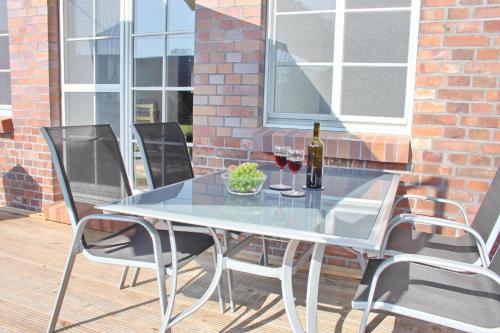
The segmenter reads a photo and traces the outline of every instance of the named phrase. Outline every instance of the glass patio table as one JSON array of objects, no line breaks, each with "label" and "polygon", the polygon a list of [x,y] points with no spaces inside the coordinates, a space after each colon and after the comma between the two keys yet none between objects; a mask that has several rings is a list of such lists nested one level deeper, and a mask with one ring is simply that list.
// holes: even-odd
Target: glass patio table
[{"label": "glass patio table", "polygon": [[[203,226],[213,230],[218,229],[228,230],[280,238],[288,241],[282,264],[276,277],[280,279],[287,316],[294,332],[304,332],[295,308],[291,277],[294,270],[294,259],[298,244],[303,241],[314,244],[309,271],[306,301],[306,318],[307,332],[311,333],[316,332],[316,318],[319,277],[325,245],[334,245],[350,248],[360,253],[380,250],[392,209],[399,181],[399,175],[380,171],[325,167],[323,179],[325,190],[307,190],[304,198],[289,198],[282,196],[280,192],[268,189],[270,184],[276,183],[279,179],[278,167],[265,163],[258,166],[268,177],[261,192],[253,196],[235,196],[226,191],[220,172],[207,175],[129,197],[112,203],[99,205],[98,208],[106,211]],[[161,330],[163,332],[201,306],[215,290],[224,268],[228,267],[228,259],[223,255],[221,244],[216,244],[218,259],[213,280],[203,296],[190,307],[173,318],[164,318]],[[298,173],[297,185],[302,186],[306,177],[303,173]],[[291,180],[291,174],[285,174],[284,181],[288,184]]]}]

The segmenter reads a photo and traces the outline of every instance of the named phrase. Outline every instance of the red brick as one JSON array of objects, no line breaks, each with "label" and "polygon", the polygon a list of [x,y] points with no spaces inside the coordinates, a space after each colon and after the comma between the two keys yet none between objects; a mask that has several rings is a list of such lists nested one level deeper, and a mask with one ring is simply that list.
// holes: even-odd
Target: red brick
[{"label": "red brick", "polygon": [[457,89],[453,90],[449,89],[441,89],[438,93],[438,97],[443,99],[456,100],[482,100],[484,97],[484,91],[482,90],[467,90],[463,89],[461,90]]},{"label": "red brick", "polygon": [[470,84],[470,77],[468,76],[448,76],[448,85],[453,86],[469,86]]},{"label": "red brick", "polygon": [[484,22],[484,28],[485,32],[499,32],[500,30],[500,20],[495,20],[491,21],[488,21]]},{"label": "red brick", "polygon": [[500,17],[500,7],[480,7],[475,9],[474,13],[474,17],[479,18],[496,18]]},{"label": "red brick", "polygon": [[448,18],[451,19],[465,19],[469,17],[469,9],[467,8],[450,8],[448,11]]},{"label": "red brick", "polygon": [[445,36],[443,41],[443,45],[448,46],[488,46],[490,42],[490,39],[486,36],[479,35],[457,36],[452,35],[450,36]]},{"label": "red brick", "polygon": [[500,51],[497,49],[479,49],[477,52],[477,59],[480,60],[497,60],[499,59]]},{"label": "red brick", "polygon": [[500,123],[499,122],[499,117],[476,116],[475,116],[463,116],[461,119],[460,124],[464,126],[478,127],[487,128],[498,128]]}]

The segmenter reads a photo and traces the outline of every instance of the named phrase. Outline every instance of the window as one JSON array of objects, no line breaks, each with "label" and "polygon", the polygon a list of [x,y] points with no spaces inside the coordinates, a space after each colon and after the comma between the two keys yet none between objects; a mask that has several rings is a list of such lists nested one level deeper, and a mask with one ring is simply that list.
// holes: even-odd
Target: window
[{"label": "window", "polygon": [[8,28],[7,5],[6,0],[0,0],[0,116],[5,115],[10,116],[11,112],[11,92],[10,69],[9,42]]},{"label": "window", "polygon": [[64,107],[63,120],[65,125],[77,125],[107,123],[111,125],[116,135],[120,136],[120,87],[121,82],[120,67],[120,0],[70,0],[63,2],[63,51],[64,56],[63,73],[63,97]]},{"label": "window", "polygon": [[282,127],[310,127],[313,120],[320,120],[324,127],[337,130],[406,132],[409,128],[409,123],[412,101],[419,5],[417,0],[275,0],[270,3],[266,75],[266,125]]},{"label": "window", "polygon": [[[133,178],[137,188],[146,181],[137,149],[132,142],[130,123],[137,122],[179,121],[188,141],[192,141],[192,113],[193,89],[191,81],[194,57],[194,0],[61,0],[61,52],[64,60],[62,68],[63,96],[63,124],[70,125],[109,123],[119,138],[128,172]],[[143,180],[139,183],[135,180],[139,177]]]},{"label": "window", "polygon": [[[191,80],[193,70],[194,54],[195,0],[135,0],[133,10],[132,57],[132,82],[131,86],[133,102],[133,115],[135,123],[152,122],[176,121],[180,124],[186,136],[187,142],[192,142],[192,123],[193,89]],[[146,184],[142,161],[135,146],[134,151],[134,162],[135,184],[136,188],[144,188]]]}]

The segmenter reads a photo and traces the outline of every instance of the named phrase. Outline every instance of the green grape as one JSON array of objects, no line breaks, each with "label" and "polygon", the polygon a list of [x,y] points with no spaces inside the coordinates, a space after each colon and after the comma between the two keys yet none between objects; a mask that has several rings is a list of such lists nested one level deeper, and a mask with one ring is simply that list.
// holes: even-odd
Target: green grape
[{"label": "green grape", "polygon": [[257,163],[246,162],[236,167],[231,169],[229,173],[229,185],[231,188],[233,190],[241,192],[248,192],[255,191],[264,176],[264,173],[257,169],[258,165]]}]

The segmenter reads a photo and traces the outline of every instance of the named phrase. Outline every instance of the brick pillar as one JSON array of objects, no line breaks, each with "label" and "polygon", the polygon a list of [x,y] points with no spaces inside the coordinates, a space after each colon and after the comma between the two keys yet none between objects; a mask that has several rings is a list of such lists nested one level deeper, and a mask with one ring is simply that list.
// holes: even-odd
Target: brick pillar
[{"label": "brick pillar", "polygon": [[252,136],[256,128],[262,126],[264,89],[265,27],[266,3],[262,0],[199,0],[196,5],[196,26],[194,84],[193,135],[194,139],[193,160],[195,172],[200,174],[209,172],[249,158],[253,144]]},{"label": "brick pillar", "polygon": [[58,125],[60,117],[59,48],[58,25],[58,0],[53,0],[8,0],[8,24],[10,36],[10,53],[12,100],[12,117],[15,131],[12,135],[0,137],[0,163],[1,167],[0,182],[0,204],[37,211],[59,199],[60,193],[48,149],[38,129],[42,126]]},{"label": "brick pillar", "polygon": [[[500,40],[499,36],[500,28],[498,1],[423,0],[422,2],[412,138],[412,175],[407,178],[407,183],[415,185],[408,187],[409,191],[420,194],[446,197],[459,201],[465,205],[469,214],[473,217],[491,180],[500,164],[500,124],[499,109]],[[413,208],[424,210],[436,209],[426,201]],[[451,207],[446,207],[444,215],[456,213]]]}]

